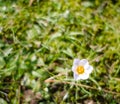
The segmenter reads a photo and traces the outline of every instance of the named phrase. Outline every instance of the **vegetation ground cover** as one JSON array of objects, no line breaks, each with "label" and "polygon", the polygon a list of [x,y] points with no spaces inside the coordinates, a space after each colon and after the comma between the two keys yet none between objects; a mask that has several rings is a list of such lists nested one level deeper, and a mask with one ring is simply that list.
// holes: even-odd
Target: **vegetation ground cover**
[{"label": "vegetation ground cover", "polygon": [[[21,1],[13,0],[0,0],[0,100],[1,104],[43,104],[74,104],[81,103],[86,104],[90,102],[97,104],[118,104],[120,101],[120,34],[120,2],[116,0],[105,0],[107,1],[96,0],[37,0],[33,2],[31,6],[29,6],[29,0],[19,0]],[[94,68],[94,69],[89,79],[76,82],[73,78],[72,67],[73,61],[75,58],[84,59],[88,59],[90,63]]]}]

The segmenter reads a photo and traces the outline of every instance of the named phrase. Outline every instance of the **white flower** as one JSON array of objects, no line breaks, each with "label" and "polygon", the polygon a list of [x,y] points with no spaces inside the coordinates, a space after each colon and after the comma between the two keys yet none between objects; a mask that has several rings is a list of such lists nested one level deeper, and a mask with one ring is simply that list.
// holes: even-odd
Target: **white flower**
[{"label": "white flower", "polygon": [[76,80],[80,80],[80,79],[84,80],[89,78],[89,76],[93,69],[94,68],[90,65],[89,64],[88,60],[84,59],[80,60],[78,59],[74,59],[73,63],[72,70],[74,74],[74,79]]}]

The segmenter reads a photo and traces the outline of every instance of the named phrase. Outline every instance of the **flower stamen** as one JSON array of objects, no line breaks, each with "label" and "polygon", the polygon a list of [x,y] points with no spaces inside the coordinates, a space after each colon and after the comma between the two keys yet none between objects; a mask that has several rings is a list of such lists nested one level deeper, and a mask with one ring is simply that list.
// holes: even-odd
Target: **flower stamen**
[{"label": "flower stamen", "polygon": [[78,74],[83,74],[84,72],[84,67],[82,66],[78,66],[76,70]]}]

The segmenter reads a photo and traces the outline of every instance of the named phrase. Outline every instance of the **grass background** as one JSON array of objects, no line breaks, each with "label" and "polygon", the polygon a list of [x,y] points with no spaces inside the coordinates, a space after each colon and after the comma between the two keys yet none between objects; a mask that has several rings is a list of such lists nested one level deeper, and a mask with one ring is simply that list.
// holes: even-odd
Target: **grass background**
[{"label": "grass background", "polygon": [[[93,104],[119,104],[120,100],[120,44],[120,2],[116,0],[82,0],[37,0],[33,2],[31,6],[29,6],[29,0],[13,0],[0,0],[0,100],[1,104],[67,104],[86,104],[90,102]],[[73,77],[71,69],[74,58],[84,59],[84,58],[89,60],[90,64],[94,67],[94,71],[92,72],[91,76],[88,80],[75,82],[73,79]],[[45,80],[52,77],[58,80],[51,83],[45,81]],[[89,88],[79,85],[78,84],[89,86]],[[112,90],[115,93],[111,93]],[[71,83],[75,83],[74,85]]]}]

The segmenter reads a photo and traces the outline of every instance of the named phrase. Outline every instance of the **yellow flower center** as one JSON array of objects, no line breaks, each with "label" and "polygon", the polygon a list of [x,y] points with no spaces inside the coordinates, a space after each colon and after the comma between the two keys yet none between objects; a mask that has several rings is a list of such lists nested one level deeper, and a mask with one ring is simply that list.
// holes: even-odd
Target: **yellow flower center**
[{"label": "yellow flower center", "polygon": [[78,66],[76,70],[78,74],[83,74],[84,72],[84,67],[82,66]]}]

